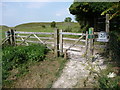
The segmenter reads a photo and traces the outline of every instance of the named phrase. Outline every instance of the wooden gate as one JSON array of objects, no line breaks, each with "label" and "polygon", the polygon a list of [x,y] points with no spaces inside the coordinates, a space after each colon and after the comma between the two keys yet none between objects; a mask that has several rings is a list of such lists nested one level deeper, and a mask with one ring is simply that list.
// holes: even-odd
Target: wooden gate
[{"label": "wooden gate", "polygon": [[[53,42],[50,42],[50,40],[54,40],[54,32],[31,32],[17,31],[10,29],[12,30],[10,30],[5,33],[6,35],[6,37],[2,40],[2,44],[4,44],[7,40],[8,44],[15,46],[18,45],[26,45],[27,46],[31,43],[40,43],[46,45],[46,47],[53,51],[53,49],[47,45],[49,44],[53,44]],[[49,35],[46,37],[44,36]],[[42,37],[40,37],[41,34]],[[46,41],[48,41],[49,39],[49,42]]]},{"label": "wooden gate", "polygon": [[[50,47],[47,45],[52,43],[50,42],[46,42],[46,40],[52,40],[55,38],[52,38],[54,34],[55,33],[49,32],[27,32],[15,31],[16,37],[17,38],[16,41],[20,41],[21,42],[16,44],[21,45],[25,43],[28,47],[29,43],[40,43],[46,45],[46,47],[53,51],[51,47]],[[38,37],[41,35],[49,35],[52,37]],[[21,34],[22,34],[22,35],[21,36]],[[29,39],[29,40],[28,41],[28,39]]]},{"label": "wooden gate", "polygon": [[[94,37],[93,28],[90,28],[89,33],[87,30],[86,33],[76,33],[66,32],[62,32],[62,30],[60,30],[59,35],[59,44],[58,49],[59,47],[58,51],[60,51],[60,55],[63,55],[64,53],[64,57],[66,60],[67,56],[67,51],[69,50],[73,50],[71,48],[75,46],[78,42],[83,42],[84,44],[85,49],[84,52],[85,50],[84,54],[87,58],[87,55],[89,58],[92,54],[93,56],[93,44],[94,46],[93,41],[93,37],[94,39],[93,35]],[[68,48],[64,50],[64,51],[63,53],[64,40],[74,41],[75,42],[68,47]],[[72,38],[67,38],[63,36],[65,35],[70,35],[75,36],[79,36],[78,39]],[[79,51],[78,49],[77,51]]]},{"label": "wooden gate", "polygon": [[[8,44],[15,46],[18,45],[27,45],[27,46],[31,43],[40,43],[46,45],[46,47],[50,49],[51,51],[55,51],[54,52],[55,57],[57,57],[64,54],[65,59],[67,56],[67,52],[69,49],[70,51],[72,47],[76,45],[79,41],[82,42],[86,43],[85,44],[85,53],[87,56],[88,44],[88,32],[85,33],[87,34],[83,33],[75,33],[67,32],[63,32],[62,29],[60,30],[56,28],[54,32],[30,32],[18,31],[10,30],[6,32],[6,38],[3,39],[3,43],[1,44],[4,44],[7,40]],[[75,41],[71,46],[70,44],[69,48],[65,49],[63,53],[63,43],[64,45],[63,41],[65,40]],[[81,36],[77,39],[73,38],[68,38],[63,36],[66,35]],[[49,45],[52,45],[53,47],[52,49]]]}]

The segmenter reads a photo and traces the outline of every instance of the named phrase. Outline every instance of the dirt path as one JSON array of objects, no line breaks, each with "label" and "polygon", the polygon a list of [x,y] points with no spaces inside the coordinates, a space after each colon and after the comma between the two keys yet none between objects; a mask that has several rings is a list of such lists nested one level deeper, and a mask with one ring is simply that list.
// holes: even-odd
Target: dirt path
[{"label": "dirt path", "polygon": [[[99,69],[99,68],[104,69],[106,68],[106,65],[104,65],[104,59],[99,55],[100,54],[96,55],[96,60],[94,62],[86,61],[86,60],[83,56],[85,48],[81,45],[81,47],[79,46],[74,47],[71,49],[76,49],[81,51],[77,52],[73,51],[68,51],[69,60],[66,64],[65,68],[64,68],[62,73],[61,75],[56,82],[55,81],[52,87],[53,88],[82,88],[87,87],[89,88],[94,86],[95,84],[96,83],[97,83],[95,79],[94,81],[94,76],[97,74],[92,75],[94,74],[90,74],[91,70],[95,69],[93,70],[97,72],[101,71]],[[66,48],[70,46],[69,44],[63,44],[65,45],[64,48]]]}]

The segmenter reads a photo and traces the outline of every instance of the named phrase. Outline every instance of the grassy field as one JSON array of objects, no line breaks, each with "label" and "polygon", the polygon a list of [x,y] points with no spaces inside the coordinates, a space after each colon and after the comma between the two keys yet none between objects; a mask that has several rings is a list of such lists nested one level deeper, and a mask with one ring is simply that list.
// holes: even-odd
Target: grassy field
[{"label": "grassy field", "polygon": [[[8,31],[10,27],[11,28],[12,28],[18,31],[22,31],[33,32],[54,32],[54,28],[51,27],[51,22],[47,22],[47,23],[42,22],[40,23],[31,23],[21,24],[14,27],[1,26],[0,27],[2,27],[2,38],[6,37],[5,36],[4,32],[5,34],[5,31]],[[67,23],[69,22],[56,22],[56,27],[60,29],[63,29],[63,31],[70,32],[80,32],[80,28],[78,27],[80,27],[78,23],[73,22]]]}]

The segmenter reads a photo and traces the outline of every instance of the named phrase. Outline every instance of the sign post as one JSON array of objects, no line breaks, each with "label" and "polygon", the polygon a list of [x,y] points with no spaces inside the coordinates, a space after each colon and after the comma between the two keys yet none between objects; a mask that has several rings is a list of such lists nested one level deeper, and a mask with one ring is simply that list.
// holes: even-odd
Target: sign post
[{"label": "sign post", "polygon": [[94,30],[95,29],[91,27],[90,29],[89,27],[88,38],[89,39],[93,39],[94,37],[94,33],[93,35]]},{"label": "sign post", "polygon": [[89,42],[88,40],[89,44],[88,42],[88,57],[91,58],[93,54],[94,46],[93,42],[94,43],[93,41],[94,37],[94,28],[90,27],[92,28],[89,28],[88,35]]}]

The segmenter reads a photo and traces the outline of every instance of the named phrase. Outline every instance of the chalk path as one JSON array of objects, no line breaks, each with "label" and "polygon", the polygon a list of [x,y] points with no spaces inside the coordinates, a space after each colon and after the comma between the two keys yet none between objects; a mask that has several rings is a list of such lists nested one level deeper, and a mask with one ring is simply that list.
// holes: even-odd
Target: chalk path
[{"label": "chalk path", "polygon": [[[104,60],[99,54],[95,57],[98,57],[95,59],[97,60],[93,62],[87,61],[86,60],[83,56],[85,48],[81,45],[81,47],[79,46],[73,47],[72,49],[80,50],[80,52],[70,51],[68,51],[68,55],[69,59],[67,63],[66,64],[65,68],[64,68],[62,73],[60,77],[59,77],[57,81],[55,81],[52,87],[53,88],[76,88],[74,87],[80,88],[89,87],[87,88],[94,87],[95,83],[97,83],[95,79],[94,81],[94,76],[97,74],[92,75],[94,74],[90,75],[90,73],[92,68],[94,68],[94,72],[95,71],[99,73],[100,69],[99,71],[99,68],[104,69],[106,68],[106,65],[103,64]],[[64,48],[66,48],[70,46],[69,44],[64,44]]]}]

